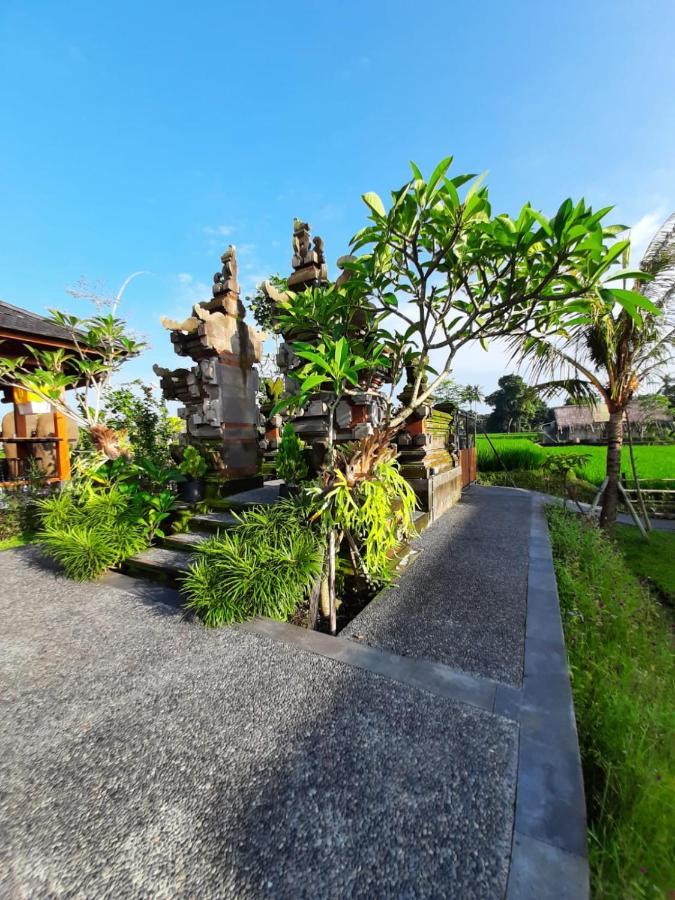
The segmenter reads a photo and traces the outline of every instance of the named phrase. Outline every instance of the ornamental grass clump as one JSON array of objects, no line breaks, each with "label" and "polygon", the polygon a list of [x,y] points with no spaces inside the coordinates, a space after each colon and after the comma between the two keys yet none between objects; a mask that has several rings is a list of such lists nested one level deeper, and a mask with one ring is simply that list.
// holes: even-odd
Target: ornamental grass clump
[{"label": "ornamental grass clump", "polygon": [[188,599],[187,608],[195,612],[207,626],[214,627],[236,623],[260,615],[282,621],[287,620],[304,600],[322,574],[324,551],[316,532],[308,523],[302,503],[291,500],[283,500],[270,507],[257,507],[240,515],[238,526],[202,543],[183,581],[183,590]]},{"label": "ornamental grass clump", "polygon": [[148,527],[135,514],[126,496],[114,487],[106,491],[84,490],[79,496],[66,490],[39,503],[41,527],[35,538],[46,554],[61,564],[67,577],[77,581],[95,580],[107,570],[146,547],[149,542]]}]

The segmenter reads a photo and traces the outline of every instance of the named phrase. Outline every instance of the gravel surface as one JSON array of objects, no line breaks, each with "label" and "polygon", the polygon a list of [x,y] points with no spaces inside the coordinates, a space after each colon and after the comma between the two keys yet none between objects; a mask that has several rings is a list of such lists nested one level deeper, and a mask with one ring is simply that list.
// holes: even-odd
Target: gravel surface
[{"label": "gravel surface", "polygon": [[77,585],[40,566],[31,548],[0,553],[1,615],[0,668],[3,727],[0,737],[0,819],[5,823],[0,848],[0,896],[15,897],[424,897],[499,898],[505,892],[513,818],[518,726],[503,719],[310,653],[233,629],[210,631],[182,621],[176,611],[107,585]]},{"label": "gravel surface", "polygon": [[423,533],[414,546],[422,552],[393,588],[381,595],[358,615],[340,634],[344,637],[357,637],[372,646],[384,648],[396,653],[440,662],[473,673],[520,687],[522,679],[527,593],[528,547],[531,511],[530,495],[492,487],[486,488],[475,485],[463,493],[462,500]]}]

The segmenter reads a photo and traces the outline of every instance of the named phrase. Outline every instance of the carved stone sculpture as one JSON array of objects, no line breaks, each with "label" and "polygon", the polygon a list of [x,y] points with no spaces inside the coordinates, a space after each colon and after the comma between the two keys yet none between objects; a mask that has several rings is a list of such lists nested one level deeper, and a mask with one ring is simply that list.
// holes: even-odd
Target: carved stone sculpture
[{"label": "carved stone sculpture", "polygon": [[317,236],[312,243],[310,224],[297,218],[294,221],[292,245],[293,249],[292,264],[293,272],[288,281],[289,290],[299,291],[309,286],[328,282],[327,269],[325,259],[323,240]]}]

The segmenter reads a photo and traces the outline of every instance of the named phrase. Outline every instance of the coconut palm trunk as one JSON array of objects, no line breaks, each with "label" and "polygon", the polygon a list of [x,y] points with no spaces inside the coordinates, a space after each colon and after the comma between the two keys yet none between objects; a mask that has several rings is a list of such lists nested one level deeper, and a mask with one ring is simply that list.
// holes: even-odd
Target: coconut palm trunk
[{"label": "coconut palm trunk", "polygon": [[606,472],[607,482],[603,497],[600,516],[600,523],[605,528],[611,527],[616,521],[619,493],[619,484],[621,465],[621,457],[623,442],[623,410],[611,410],[607,430],[608,439],[606,461]]}]

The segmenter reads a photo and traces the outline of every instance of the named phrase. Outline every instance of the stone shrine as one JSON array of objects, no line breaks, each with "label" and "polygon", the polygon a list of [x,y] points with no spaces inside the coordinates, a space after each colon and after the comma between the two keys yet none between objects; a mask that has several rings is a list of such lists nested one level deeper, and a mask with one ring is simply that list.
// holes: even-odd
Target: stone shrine
[{"label": "stone shrine", "polygon": [[155,366],[154,370],[159,377],[164,398],[182,403],[177,413],[186,421],[187,442],[196,445],[208,461],[210,472],[206,480],[212,484],[209,493],[219,493],[225,482],[246,480],[258,479],[259,451],[257,441],[259,376],[254,366],[261,358],[264,335],[245,323],[245,310],[240,298],[236,252],[231,245],[221,257],[222,268],[213,276],[212,299],[195,304],[190,316],[181,322],[161,317],[162,325],[171,332],[171,340],[177,355],[193,359],[195,366],[171,370]]}]

